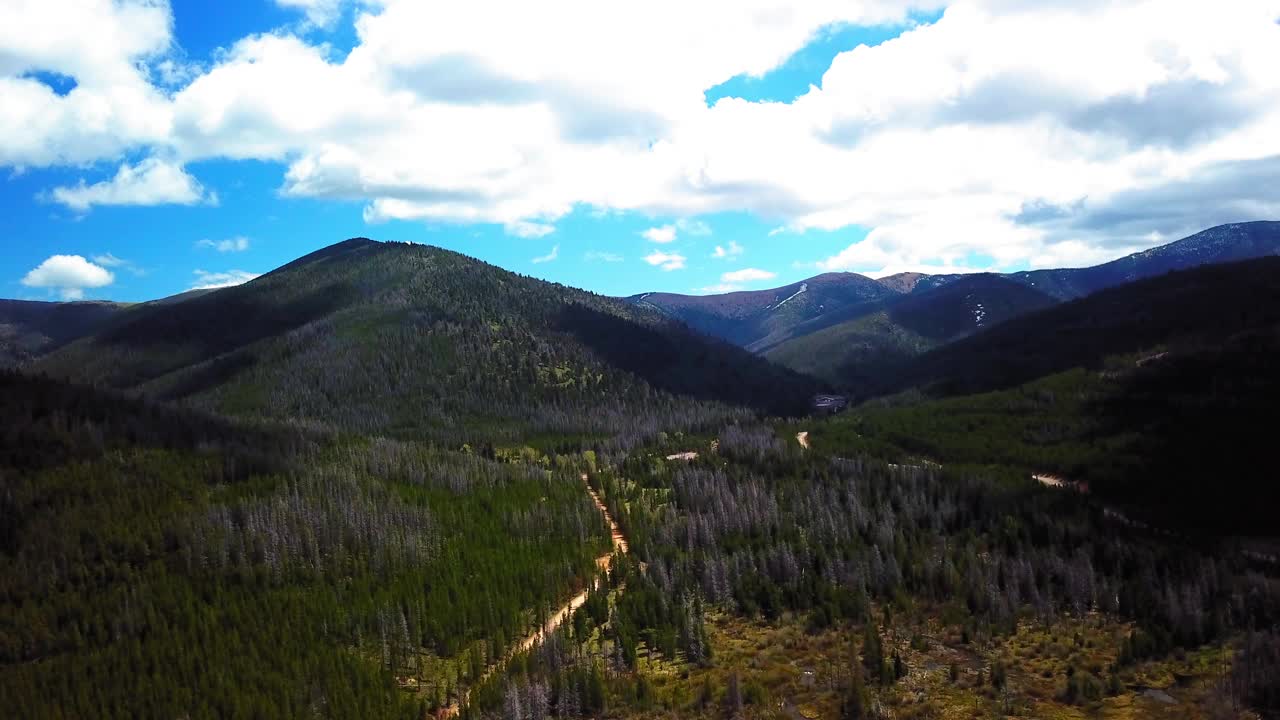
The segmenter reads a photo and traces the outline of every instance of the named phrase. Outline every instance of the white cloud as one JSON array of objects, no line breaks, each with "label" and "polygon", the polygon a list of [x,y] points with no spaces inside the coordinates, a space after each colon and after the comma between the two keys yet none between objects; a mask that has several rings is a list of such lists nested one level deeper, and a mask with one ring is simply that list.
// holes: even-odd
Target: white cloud
[{"label": "white cloud", "polygon": [[50,199],[82,213],[95,205],[143,205],[180,204],[189,205],[205,202],[216,203],[216,196],[206,194],[201,184],[181,167],[153,158],[147,158],[135,165],[121,164],[115,177],[88,186],[82,178],[76,186],[55,187],[50,194]]},{"label": "white cloud", "polygon": [[553,261],[557,259],[560,245],[556,244],[547,255],[536,257],[530,260],[532,263],[537,264],[545,263]]},{"label": "white cloud", "polygon": [[275,0],[276,4],[282,7],[300,10],[305,13],[308,22],[318,27],[328,27],[339,18],[342,3],[341,0]]},{"label": "white cloud", "polygon": [[677,253],[667,253],[655,250],[644,258],[645,262],[652,266],[659,267],[665,271],[671,271],[685,268],[686,257]]},{"label": "white cloud", "polygon": [[137,277],[142,277],[146,275],[147,271],[131,261],[116,256],[112,253],[108,252],[103,254],[96,255],[92,257],[92,263],[108,268],[117,268],[122,269]]},{"label": "white cloud", "polygon": [[736,284],[754,282],[772,279],[776,277],[776,273],[769,271],[753,268],[747,268],[739,270],[723,273],[721,276],[721,282]]},{"label": "white cloud", "polygon": [[114,280],[113,274],[102,266],[93,263],[78,255],[55,255],[48,258],[35,268],[28,272],[21,281],[24,286],[58,290],[65,300],[75,300],[83,298],[85,289],[103,287],[111,284]]},{"label": "white cloud", "polygon": [[[817,86],[791,104],[727,99],[706,108],[703,91],[737,74],[762,75],[830,26],[903,21],[908,10],[941,6],[912,0],[675,2],[624,5],[575,0],[550,5],[489,0],[459,5],[390,0],[357,4],[356,47],[346,56],[284,31],[239,39],[181,88],[183,74],[163,64],[176,61],[168,6],[144,0],[17,1],[0,32],[0,163],[8,167],[116,163],[134,153],[170,158],[173,169],[208,158],[250,158],[284,163],[283,195],[365,201],[365,219],[548,226],[576,208],[686,219],[721,212],[750,212],[801,237],[806,229],[866,228],[872,235],[822,262],[876,272],[899,266],[966,267],[975,256],[1000,267],[1066,258],[1106,258],[1155,231],[1170,234],[1220,218],[1253,219],[1275,207],[1274,196],[1233,203],[1222,188],[1264,187],[1240,182],[1253,163],[1280,156],[1280,23],[1280,0],[1209,3],[1133,0],[1106,2],[955,0],[938,21],[876,46],[840,53]],[[1152,196],[1171,196],[1216,168],[1206,201],[1168,203],[1159,218],[1137,223]],[[1085,214],[1089,222],[1038,223],[1022,213],[1037,203]],[[24,74],[42,69],[75,77],[77,87],[63,97]],[[338,0],[283,0],[324,21]],[[697,234],[677,221],[672,233]]]},{"label": "white cloud", "polygon": [[720,294],[741,291],[743,286],[731,283],[720,283],[704,287],[694,288],[693,292],[701,294]]},{"label": "white cloud", "polygon": [[676,222],[677,228],[682,232],[688,235],[695,236],[704,236],[712,234],[712,229],[706,222],[699,220],[686,218],[682,218]]},{"label": "white cloud", "polygon": [[621,262],[624,260],[623,256],[615,253],[600,251],[590,251],[584,254],[584,259],[588,262],[603,262],[612,263]]},{"label": "white cloud", "polygon": [[95,255],[92,259],[93,263],[105,267],[117,267],[126,266],[131,263],[110,253],[103,253],[105,254]]},{"label": "white cloud", "polygon": [[738,257],[744,252],[744,248],[735,241],[730,241],[726,246],[717,245],[714,250],[712,257],[719,259],[730,259]]},{"label": "white cloud", "polygon": [[[67,0],[59,3],[46,0],[6,0],[0,36],[0,165],[38,167],[116,159],[127,149],[170,140],[171,109],[163,93],[148,82],[147,62],[170,49],[172,19],[168,3],[149,0]],[[27,74],[32,71],[54,72],[74,79],[76,87],[63,96]]]},{"label": "white cloud", "polygon": [[197,241],[196,246],[200,248],[212,249],[222,253],[242,252],[248,250],[250,246],[250,240],[242,236],[238,236],[232,238],[220,240],[204,239]]},{"label": "white cloud", "polygon": [[233,270],[222,272],[212,272],[199,269],[192,271],[196,278],[190,289],[194,290],[203,289],[217,289],[241,285],[261,276],[259,273],[253,273],[241,270]]},{"label": "white cloud", "polygon": [[555,228],[553,225],[541,223],[525,221],[517,221],[505,224],[504,229],[508,234],[524,238],[536,238],[543,237],[553,232]]},{"label": "white cloud", "polygon": [[664,244],[673,242],[677,236],[676,226],[668,224],[647,229],[640,234],[651,242]]}]

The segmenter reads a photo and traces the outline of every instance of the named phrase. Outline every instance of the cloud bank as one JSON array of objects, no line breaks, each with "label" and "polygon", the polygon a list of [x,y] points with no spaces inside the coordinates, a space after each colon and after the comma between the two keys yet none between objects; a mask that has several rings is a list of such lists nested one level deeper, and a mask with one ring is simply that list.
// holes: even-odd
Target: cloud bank
[{"label": "cloud bank", "polygon": [[[166,4],[149,0],[76,0],[72,5],[20,0],[0,30],[0,165],[16,168],[93,165],[118,168],[112,177],[51,190],[52,199],[80,212],[98,205],[212,202],[213,197],[186,168],[207,159],[253,159],[281,163],[283,195],[363,201],[368,222],[497,223],[516,236],[540,237],[577,206],[685,219],[722,211],[746,211],[796,232],[862,227],[867,238],[821,261],[822,268],[879,271],[1090,263],[1216,222],[1277,216],[1277,185],[1257,185],[1280,161],[1280,0],[1221,3],[962,0],[949,4],[936,22],[912,28],[890,42],[840,53],[811,91],[789,103],[723,99],[708,108],[702,92],[734,76],[767,74],[823,30],[845,24],[908,24],[912,12],[940,10],[940,2],[746,0],[690,4],[664,0],[641,4],[477,2],[462,5],[378,0],[355,6],[355,49],[341,57],[325,44],[287,30],[241,38],[203,68],[175,67],[173,19]],[[340,15],[335,1],[283,0],[320,26]],[[65,95],[28,75],[35,71],[61,73],[77,83]]]}]

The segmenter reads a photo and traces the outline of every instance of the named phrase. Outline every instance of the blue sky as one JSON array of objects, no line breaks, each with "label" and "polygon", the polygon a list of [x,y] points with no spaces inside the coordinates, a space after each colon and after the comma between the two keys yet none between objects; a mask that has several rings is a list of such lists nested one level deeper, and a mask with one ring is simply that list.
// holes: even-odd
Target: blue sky
[{"label": "blue sky", "polygon": [[[601,212],[588,208],[577,208],[557,223],[555,232],[540,238],[512,238],[501,225],[488,223],[468,225],[399,221],[371,224],[363,221],[363,202],[280,197],[284,163],[222,160],[200,163],[189,167],[217,197],[217,204],[96,207],[80,213],[40,199],[50,187],[74,183],[89,174],[78,168],[43,169],[12,173],[0,187],[0,202],[6,209],[0,223],[4,237],[30,239],[7,244],[0,253],[3,297],[42,300],[59,299],[59,289],[23,286],[22,277],[51,255],[80,255],[91,261],[111,256],[124,262],[108,266],[115,279],[110,286],[85,289],[85,297],[135,302],[174,294],[208,282],[209,275],[264,272],[325,245],[356,236],[431,244],[471,255],[520,273],[616,296],[652,291],[698,293],[730,288],[721,275],[753,266],[777,274],[775,279],[750,283],[750,288],[782,285],[822,272],[813,265],[866,235],[861,227],[806,232],[804,253],[770,235],[780,224],[744,211],[678,218],[638,212]],[[838,52],[896,37],[907,25],[889,24],[870,27],[826,27],[778,68],[757,77],[738,75],[706,90],[708,105],[723,97],[790,102],[817,83]],[[298,26],[298,12],[271,3],[240,0],[216,5],[198,1],[176,0],[172,5],[176,41],[186,59],[205,63],[246,35]],[[336,54],[348,53],[356,41],[350,22],[353,9],[347,6],[343,19],[328,28],[302,28],[306,35],[332,45]],[[641,261],[655,252],[684,256],[683,268],[668,271]],[[645,230],[677,225],[675,241],[657,244],[644,238]]]},{"label": "blue sky", "polygon": [[[1280,199],[1257,180],[1279,175],[1280,141],[1264,130],[1280,118],[1280,85],[1266,68],[1278,57],[1275,25],[1248,13],[1164,12],[1156,26],[1124,8],[1041,11],[976,0],[944,8],[939,2],[816,3],[801,10],[774,0],[716,4],[686,12],[678,3],[606,8],[588,3],[544,10],[497,0],[451,9],[400,0],[365,5],[347,0],[117,1],[21,2],[0,45],[0,297],[142,301],[199,286],[242,281],[320,247],[354,236],[440,245],[533,276],[618,296],[656,290],[692,293],[778,286],[832,269],[865,272],[1006,270],[1096,263],[1221,222],[1277,216]],[[1076,59],[1072,30],[1102,29],[1090,58]],[[1194,96],[1200,110],[1171,119],[1169,103]]]}]

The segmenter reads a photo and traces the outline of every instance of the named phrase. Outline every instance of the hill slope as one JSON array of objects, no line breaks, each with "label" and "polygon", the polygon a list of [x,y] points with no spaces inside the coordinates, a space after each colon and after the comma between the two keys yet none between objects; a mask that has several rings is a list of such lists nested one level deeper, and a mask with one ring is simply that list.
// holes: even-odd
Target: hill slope
[{"label": "hill slope", "polygon": [[917,386],[939,394],[960,394],[1005,388],[1075,367],[1100,369],[1108,356],[1154,349],[1158,347],[1213,346],[1243,333],[1267,331],[1280,325],[1280,258],[1265,258],[1241,262],[1201,267],[1123,285],[1016,319],[923,356],[892,373],[872,389],[884,393]]},{"label": "hill slope", "polygon": [[1051,269],[1013,273],[1009,277],[1063,300],[1078,298],[1114,286],[1198,266],[1280,255],[1280,221],[1260,221],[1217,226],[1177,241],[1127,256],[1093,267],[1074,269]]},{"label": "hill slope", "polygon": [[[1180,270],[1211,264],[1217,264],[1280,255],[1280,221],[1257,221],[1219,225],[1170,243],[1132,254],[1100,265],[1081,268],[1046,269],[1008,273],[1006,277],[1063,301],[1074,299],[1111,287]],[[883,279],[896,287],[909,282],[912,292],[931,290],[964,277],[958,274],[923,275],[914,277],[909,272]]]},{"label": "hill slope", "polygon": [[808,380],[727,344],[701,336],[659,315],[624,302],[520,276],[456,253],[430,247],[353,239],[305,256],[247,284],[176,303],[142,308],[98,335],[78,341],[43,359],[36,367],[56,375],[145,393],[225,413],[317,422],[349,430],[432,437],[457,443],[537,435],[544,432],[614,435],[693,425],[736,412],[730,406],[780,413],[801,409],[813,387]]},{"label": "hill slope", "polygon": [[765,357],[791,368],[847,386],[859,387],[926,351],[1018,316],[1054,304],[1053,298],[998,274],[978,274],[966,276],[932,289],[889,298],[820,317],[798,327],[796,337],[764,351]]},{"label": "hill slope", "polygon": [[0,300],[0,367],[19,365],[98,329],[128,306],[109,302],[72,302],[66,303],[11,300]]},{"label": "hill slope", "polygon": [[[963,328],[963,317],[983,311],[982,327],[989,327],[1056,301],[1068,301],[1111,287],[1181,269],[1280,254],[1280,222],[1251,222],[1218,226],[1183,239],[1093,267],[1027,271],[998,275],[1009,283],[1023,286],[1028,292],[1019,294],[987,274],[982,282],[988,295],[964,305],[969,289],[952,296],[965,309],[961,310],[934,294],[931,301],[918,306],[905,305],[899,313],[917,312],[911,323],[890,316],[889,310],[902,296],[929,295],[955,283],[974,283],[973,275],[901,273],[875,281],[853,273],[830,273],[777,289],[695,297],[652,292],[628,298],[634,303],[653,307],[704,332],[725,339],[798,370],[841,384],[859,384],[882,365],[896,365],[926,350],[972,333],[976,327]],[[952,329],[920,334],[912,322]],[[948,314],[931,320],[919,316],[920,311]]]},{"label": "hill slope", "polygon": [[895,295],[896,291],[867,277],[853,273],[828,273],[782,287],[766,290],[736,292],[716,295],[692,296],[667,293],[647,293],[627,298],[632,303],[657,310],[705,333],[756,351],[772,346],[791,336],[797,326],[808,320],[853,306]]}]

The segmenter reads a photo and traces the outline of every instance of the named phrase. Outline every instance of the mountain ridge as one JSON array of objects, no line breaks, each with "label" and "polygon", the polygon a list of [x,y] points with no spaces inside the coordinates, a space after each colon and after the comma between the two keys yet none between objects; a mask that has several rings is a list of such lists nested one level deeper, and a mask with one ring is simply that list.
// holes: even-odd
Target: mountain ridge
[{"label": "mountain ridge", "polygon": [[[1280,254],[1280,221],[1253,221],[1215,226],[1176,241],[1128,255],[1102,264],[1080,268],[1060,268],[992,274],[1017,282],[1060,301],[1070,300],[1116,285],[1175,270],[1207,264]],[[767,330],[741,322],[741,311],[729,316],[722,308],[739,308],[746,299],[772,298],[828,278],[857,279],[877,284],[888,292],[877,296],[869,292],[857,301],[877,300],[890,301],[896,296],[932,291],[963,278],[970,274],[932,274],[903,272],[875,280],[856,273],[826,273],[777,288],[698,296],[667,293],[644,293],[625,298],[634,303],[644,303],[685,322],[696,329],[733,342],[756,352],[766,352],[789,340],[831,326],[834,322],[814,322],[822,315],[846,311],[853,302],[826,307],[800,318],[790,325],[777,319]],[[869,312],[881,309],[867,306]]]},{"label": "mountain ridge", "polygon": [[296,419],[359,432],[426,434],[449,442],[537,435],[539,428],[591,434],[652,433],[669,426],[697,425],[703,419],[759,411],[784,414],[799,412],[816,386],[810,380],[724,342],[694,332],[660,314],[617,300],[519,275],[458,253],[428,246],[354,238],[305,255],[250,282],[172,304],[140,308],[95,334],[78,340],[36,361],[35,369],[75,381],[98,383],[222,413]]}]

